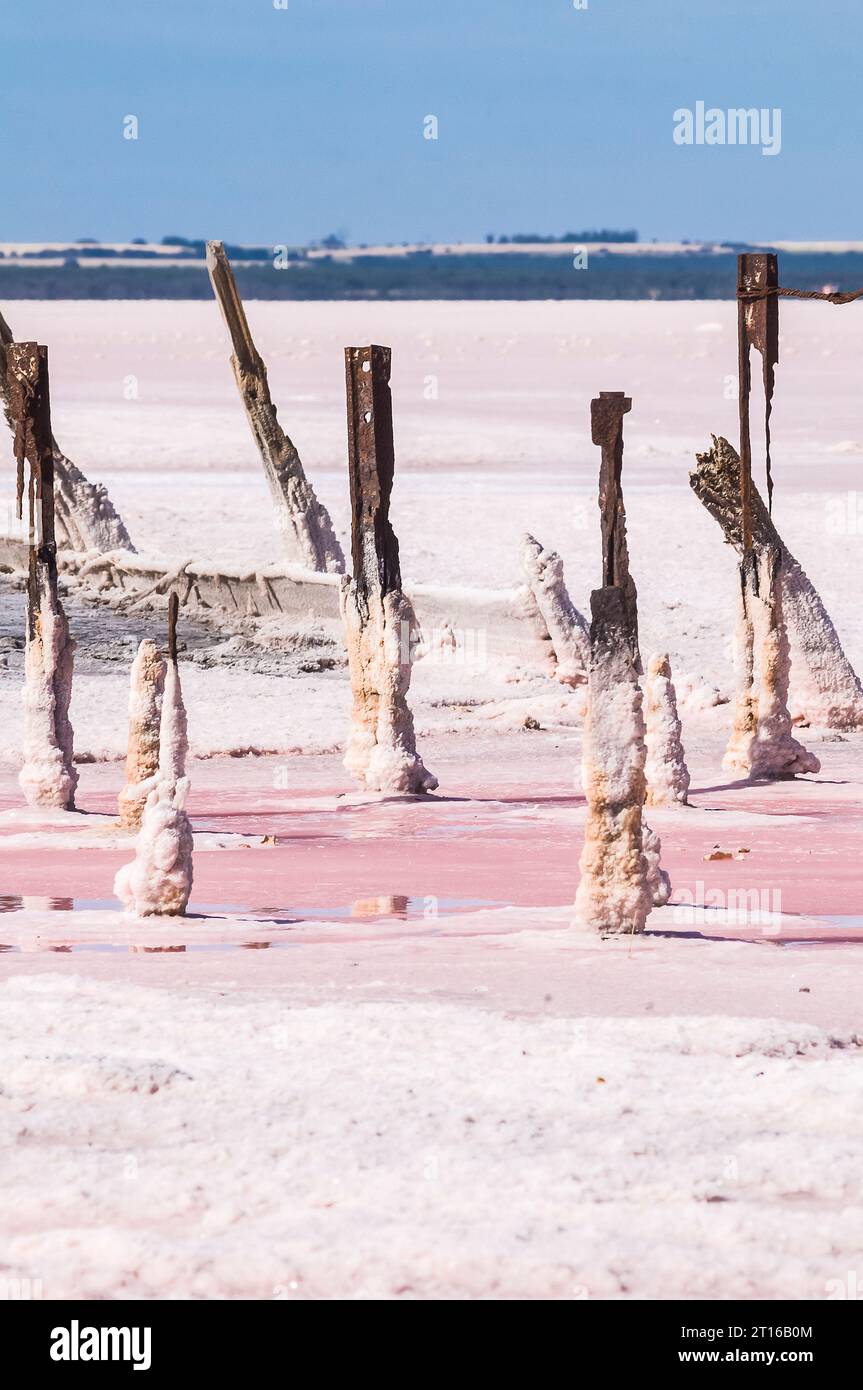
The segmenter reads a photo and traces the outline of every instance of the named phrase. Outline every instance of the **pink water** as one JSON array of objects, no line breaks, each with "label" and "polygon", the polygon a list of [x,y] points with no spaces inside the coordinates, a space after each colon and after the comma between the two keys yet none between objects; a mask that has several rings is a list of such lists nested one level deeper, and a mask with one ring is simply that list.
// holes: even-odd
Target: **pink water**
[{"label": "pink water", "polygon": [[[572,902],[578,875],[583,797],[573,790],[571,761],[555,750],[535,745],[528,756],[508,759],[491,771],[485,758],[435,756],[447,794],[422,800],[351,803],[344,795],[349,788],[337,758],[296,759],[289,793],[274,788],[268,759],[221,759],[194,765],[189,807],[195,830],[275,837],[274,846],[197,853],[191,914],[253,913],[286,920],[312,916],[337,921],[392,918],[394,923],[440,913],[504,906],[540,909]],[[858,851],[863,819],[860,787],[851,780],[846,749],[825,747],[823,774],[807,781],[750,787],[707,776],[693,779],[694,812],[684,809],[655,822],[662,838],[663,862],[677,891],[725,892],[758,890],[769,903],[777,893],[783,915],[849,918],[863,913]],[[6,911],[14,910],[16,896],[51,898],[79,904],[111,906],[113,874],[130,857],[130,849],[52,848],[48,830],[40,847],[17,850],[3,861]],[[113,813],[120,767],[111,764],[83,766],[78,800],[82,810]],[[0,809],[21,804],[14,778],[7,775],[0,786]],[[714,845],[747,855],[730,860],[704,861]],[[714,829],[710,812],[735,812],[733,828],[720,816]],[[21,826],[5,825],[2,834],[20,832]]]}]

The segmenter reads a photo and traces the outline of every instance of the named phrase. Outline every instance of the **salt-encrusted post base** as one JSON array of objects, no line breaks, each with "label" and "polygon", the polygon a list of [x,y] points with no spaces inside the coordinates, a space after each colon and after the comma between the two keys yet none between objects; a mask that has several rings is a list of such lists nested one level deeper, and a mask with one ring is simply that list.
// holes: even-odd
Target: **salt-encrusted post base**
[{"label": "salt-encrusted post base", "polygon": [[669,657],[664,653],[652,656],[649,661],[645,684],[646,770],[646,805],[687,804],[690,780],[681,739],[681,728]]},{"label": "salt-encrusted post base", "polygon": [[401,589],[398,543],[388,517],[394,470],[394,453],[390,385],[390,349],[378,346],[345,350],[348,421],[349,463],[352,515],[352,577],[342,580],[340,602],[345,628],[352,693],[352,718],[344,766],[368,789],[391,794],[416,794],[434,790],[438,781],[425,767],[417,751],[413,720],[407,701],[413,652],[416,648],[416,620],[411,606]]},{"label": "salt-encrusted post base", "polygon": [[779,547],[761,546],[744,553],[738,569],[738,607],[735,631],[735,665],[738,677],[732,733],[722,764],[726,771],[752,779],[782,779],[820,771],[820,761],[792,736],[788,700],[790,659],[780,580],[782,557]]},{"label": "salt-encrusted post base", "polygon": [[341,605],[346,633],[353,702],[351,727],[344,765],[367,789],[392,794],[418,794],[436,789],[438,780],[426,769],[416,749],[413,719],[407,701],[416,621],[409,600],[399,591],[391,591],[381,599],[370,594],[368,609],[352,580],[344,579],[341,588]]},{"label": "salt-encrusted post base", "polygon": [[642,699],[633,652],[633,632],[623,589],[610,586],[592,593],[591,656],[589,680],[589,706],[583,734],[583,781],[588,807],[585,840],[580,862],[581,877],[575,899],[575,925],[607,935],[642,932],[654,900],[643,842],[642,814],[645,792],[645,750]]},{"label": "salt-encrusted post base", "polygon": [[25,655],[25,685],[23,693],[25,709],[24,760],[19,776],[19,783],[29,806],[73,810],[78,774],[73,761],[73,734],[69,716],[75,647],[62,606],[52,590],[46,564],[37,563],[35,608],[28,597],[28,633]]},{"label": "salt-encrusted post base", "polygon": [[573,688],[587,683],[590,655],[590,648],[588,624],[572,602],[564,580],[562,559],[557,552],[547,550],[527,532],[522,539],[522,563],[532,595],[549,634],[556,661],[556,674],[559,681]]},{"label": "salt-encrusted post base", "polygon": [[157,776],[150,783],[137,843],[135,860],[119,869],[115,879],[114,891],[131,915],[142,917],[155,915],[182,916],[185,912],[192,888],[193,834],[184,808],[190,781],[184,776],[175,783]]},{"label": "salt-encrusted post base", "polygon": [[176,641],[177,596],[174,591],[169,598],[169,656],[165,677],[159,732],[159,766],[154,776],[140,788],[146,797],[134,860],[119,870],[114,880],[114,891],[129,914],[142,917],[156,915],[179,916],[185,913],[193,882],[193,835],[185,807],[189,784],[185,771],[185,761],[188,749],[186,715],[178,673]]},{"label": "salt-encrusted post base", "polygon": [[126,765],[126,784],[118,798],[120,822],[126,828],[139,829],[147,795],[144,785],[157,772],[159,761],[159,731],[166,670],[165,662],[152,639],[143,639],[131,668],[129,704],[129,729]]}]

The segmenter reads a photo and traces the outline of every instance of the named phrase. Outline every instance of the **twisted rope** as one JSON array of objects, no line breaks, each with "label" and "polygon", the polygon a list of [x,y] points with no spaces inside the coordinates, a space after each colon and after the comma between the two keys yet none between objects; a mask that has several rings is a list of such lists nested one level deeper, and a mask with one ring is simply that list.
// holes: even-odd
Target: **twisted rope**
[{"label": "twisted rope", "polygon": [[755,301],[775,296],[804,300],[819,300],[829,302],[835,305],[842,305],[863,298],[863,288],[854,291],[840,292],[834,292],[798,289],[774,286],[755,290],[739,290],[736,297],[740,300],[749,301]]}]

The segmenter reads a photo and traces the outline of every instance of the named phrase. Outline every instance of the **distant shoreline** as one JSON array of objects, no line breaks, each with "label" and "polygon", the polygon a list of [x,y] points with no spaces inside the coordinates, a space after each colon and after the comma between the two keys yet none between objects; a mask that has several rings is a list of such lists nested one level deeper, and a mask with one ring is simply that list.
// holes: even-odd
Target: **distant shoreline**
[{"label": "distant shoreline", "polygon": [[[240,292],[248,300],[730,300],[735,294],[737,247],[708,244],[667,246],[617,243],[561,249],[560,245],[435,248],[375,248],[313,249],[276,268],[271,261],[233,259]],[[0,299],[87,300],[205,300],[212,294],[204,262],[194,258],[175,259],[166,246],[154,260],[100,259],[97,246],[80,257],[21,259],[14,254],[21,244],[0,246]],[[819,244],[771,243],[779,253],[781,283],[803,289],[857,288],[863,285],[863,243]]]}]

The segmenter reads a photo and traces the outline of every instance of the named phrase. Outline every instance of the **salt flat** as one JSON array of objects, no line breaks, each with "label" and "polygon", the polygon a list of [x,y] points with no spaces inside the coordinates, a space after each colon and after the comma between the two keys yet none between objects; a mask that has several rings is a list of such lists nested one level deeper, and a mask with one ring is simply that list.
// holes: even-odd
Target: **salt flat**
[{"label": "salt flat", "polygon": [[[578,776],[583,700],[541,671],[498,660],[479,669],[418,662],[411,691],[421,746],[442,787],[428,804],[357,798],[339,760],[349,712],[346,670],[258,667],[223,654],[209,665],[193,643],[181,662],[193,753],[190,813],[203,842],[188,922],[135,927],[121,920],[110,884],[132,848],[116,830],[99,839],[122,782],[128,666],[115,656],[123,618],[103,613],[110,661],[88,649],[71,705],[81,766],[82,832],[19,817],[20,653],[12,646],[0,671],[0,907],[4,1213],[0,1251],[8,1276],[41,1279],[46,1297],[703,1297],[821,1298],[862,1263],[859,1091],[863,1018],[856,981],[860,936],[861,734],[802,729],[823,770],[800,784],[748,788],[719,771],[730,720],[733,557],[686,483],[695,450],[736,431],[734,304],[251,304],[248,309],[282,418],[344,540],[347,521],[342,346],[376,340],[393,345],[397,467],[393,512],[407,580],[478,587],[518,583],[518,539],[526,528],[562,553],[573,600],[584,610],[600,575],[588,402],[599,389],[627,389],[625,490],[644,651],[669,649],[680,694],[695,806],[654,816],[676,892],[641,940],[597,943],[569,928],[585,814]],[[279,557],[265,484],[236,395],[215,305],[20,303],[3,307],[16,334],[49,342],[55,431],[68,455],[109,487],[142,551],[255,563]],[[863,668],[856,483],[863,442],[855,385],[857,310],[786,304],[773,422],[776,524],[819,588],[856,668]],[[735,858],[706,860],[717,844]]]}]

